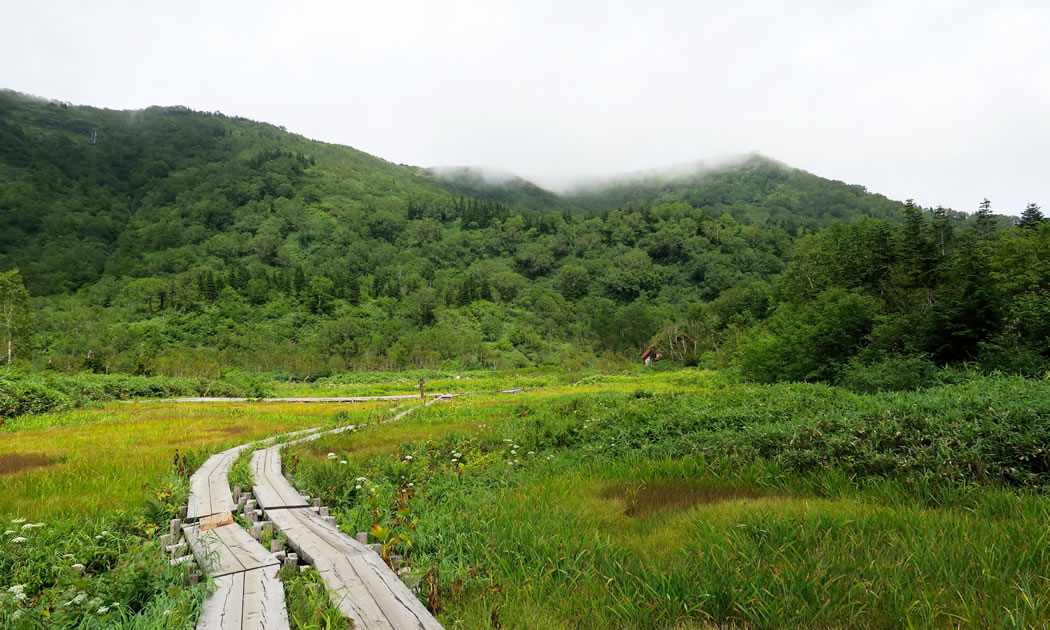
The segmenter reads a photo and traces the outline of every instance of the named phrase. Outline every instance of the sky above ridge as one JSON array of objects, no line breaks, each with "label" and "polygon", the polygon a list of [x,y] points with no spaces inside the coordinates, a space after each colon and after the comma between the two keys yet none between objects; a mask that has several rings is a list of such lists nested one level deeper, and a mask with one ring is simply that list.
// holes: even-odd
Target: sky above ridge
[{"label": "sky above ridge", "polygon": [[859,185],[893,198],[973,212],[983,197],[991,198],[994,211],[1017,215],[1028,201],[1050,208],[1050,2],[1037,1],[884,0],[877,2],[805,1],[618,1],[308,2],[8,2],[0,10],[0,86],[73,103],[123,109],[176,104],[279,124],[311,138],[353,146],[394,162],[418,165],[476,165],[515,173],[549,188],[562,189],[579,179],[720,158],[755,151],[817,174]]}]

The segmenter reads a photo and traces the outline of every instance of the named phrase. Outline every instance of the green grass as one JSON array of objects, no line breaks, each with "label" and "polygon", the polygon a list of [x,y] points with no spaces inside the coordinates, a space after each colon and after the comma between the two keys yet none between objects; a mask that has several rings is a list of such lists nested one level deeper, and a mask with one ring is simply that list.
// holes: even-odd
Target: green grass
[{"label": "green grass", "polygon": [[422,409],[393,426],[375,426],[290,448],[298,483],[333,507],[340,526],[349,533],[371,529],[420,574],[437,575],[433,594],[445,627],[490,628],[496,618],[503,628],[867,628],[1042,627],[1050,623],[1050,543],[1045,525],[1050,514],[1043,444],[1050,413],[1050,382],[991,378],[919,392],[865,396],[817,385],[734,386],[706,373],[684,371],[633,378],[608,378],[516,397],[464,398]]},{"label": "green grass", "polygon": [[[290,405],[257,403],[219,406],[159,404],[122,405],[16,418],[0,436],[0,477],[5,492],[0,493],[0,628],[184,628],[195,623],[207,587],[186,588],[186,569],[168,567],[168,556],[156,538],[186,501],[189,476],[208,455],[233,445],[304,428],[340,426],[388,417],[393,403]],[[231,480],[250,488],[249,451],[235,463]]]},{"label": "green grass", "polygon": [[284,586],[290,626],[294,630],[348,630],[354,626],[332,602],[327,588],[317,571],[282,570],[279,574]]},{"label": "green grass", "polygon": [[[77,583],[67,552],[92,569],[89,596],[117,594],[119,615],[61,612],[61,627],[185,627],[204,592],[181,588],[144,532],[169,516],[184,496],[186,474],[171,474],[173,447],[191,455],[188,466],[225,447],[311,426],[358,425],[357,430],[287,447],[285,468],[306,493],[323,498],[345,532],[368,531],[422,580],[421,596],[447,628],[957,628],[1021,628],[1050,626],[1050,499],[1045,491],[1050,478],[1050,381],[982,377],[916,392],[863,395],[820,384],[746,385],[710,371],[678,370],[616,375],[559,373],[529,394],[484,394],[421,406],[396,423],[388,423],[396,403],[356,405],[123,405],[20,418],[0,436],[0,456],[20,454],[20,469],[4,475],[0,520],[27,513],[47,526],[26,531],[32,547],[0,540],[10,559],[0,558],[0,624],[40,622],[41,606],[16,602],[8,587],[20,584],[38,601],[58,601]],[[295,628],[328,628],[344,623],[313,572],[283,576]],[[235,462],[230,481],[245,488],[251,482],[247,453]],[[97,515],[86,520],[71,516],[86,507],[84,496],[97,496]],[[119,533],[119,543],[93,538],[102,527]],[[141,599],[141,589],[159,590],[158,597]],[[110,483],[96,486],[89,469]],[[494,380],[478,390],[503,389]],[[27,609],[12,622],[16,604]]]},{"label": "green grass", "polygon": [[0,516],[0,627],[16,629],[29,628],[102,628],[181,629],[196,619],[207,591],[205,585],[186,587],[188,566],[169,567],[167,554],[156,538],[157,528],[150,523],[170,519],[186,496],[185,476],[174,473],[151,489],[139,509],[130,512],[114,511],[99,517],[60,517],[35,520]]}]

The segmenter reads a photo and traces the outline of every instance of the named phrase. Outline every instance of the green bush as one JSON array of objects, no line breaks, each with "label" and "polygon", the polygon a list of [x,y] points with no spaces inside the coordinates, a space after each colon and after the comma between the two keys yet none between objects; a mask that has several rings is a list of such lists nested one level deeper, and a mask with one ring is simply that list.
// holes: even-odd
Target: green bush
[{"label": "green bush", "polygon": [[938,384],[938,367],[926,357],[918,356],[902,356],[892,355],[875,362],[867,363],[860,360],[851,361],[843,370],[839,380],[840,385],[855,392],[870,393],[912,390],[927,386]]},{"label": "green bush", "polygon": [[117,374],[107,375],[85,373],[71,376],[48,373],[12,372],[0,374],[0,419],[70,409],[93,402],[187,396],[244,396],[259,391],[257,384],[210,380],[166,377],[149,377]]}]

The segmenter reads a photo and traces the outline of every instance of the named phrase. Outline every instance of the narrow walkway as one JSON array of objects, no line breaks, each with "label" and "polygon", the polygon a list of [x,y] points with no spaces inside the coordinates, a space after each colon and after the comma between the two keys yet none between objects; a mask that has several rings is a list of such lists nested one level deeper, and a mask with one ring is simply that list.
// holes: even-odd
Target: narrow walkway
[{"label": "narrow walkway", "polygon": [[[250,462],[255,482],[253,493],[258,505],[301,558],[313,566],[323,578],[340,610],[361,629],[406,630],[443,630],[441,626],[420,601],[372,549],[341,532],[321,509],[312,507],[282,474],[280,449],[286,445],[354,429],[352,425],[328,431],[310,429],[285,435],[300,438],[254,451]],[[228,479],[229,470],[240,453],[253,445],[245,444],[214,454],[191,476],[187,520],[197,520],[181,526],[198,565],[217,583],[217,588],[205,601],[196,628],[200,630],[284,630],[289,627],[283,585],[276,575],[281,561],[235,522],[208,529],[199,519],[227,521],[237,507]],[[325,399],[267,399],[273,401],[314,402],[362,402],[368,400],[415,400],[414,396]],[[176,399],[166,402],[233,402],[249,399]],[[427,405],[469,393],[433,394]],[[420,407],[412,407],[395,415],[390,421],[396,421]],[[501,393],[516,393],[521,390],[505,390]]]},{"label": "narrow walkway", "polygon": [[[229,470],[239,453],[252,445],[246,444],[213,455],[191,476],[187,518],[198,521],[194,524],[186,523],[181,527],[194,556],[202,570],[215,579],[217,587],[204,602],[196,628],[200,630],[285,630],[290,627],[285,605],[283,585],[277,577],[280,561],[235,522],[205,530],[200,520],[216,516],[222,523],[236,509],[228,479]],[[290,435],[317,432],[317,428],[296,432]]]},{"label": "narrow walkway", "polygon": [[340,531],[314,508],[304,506],[308,503],[281,473],[280,445],[254,452],[252,460],[256,497],[267,516],[282,533],[300,558],[314,566],[332,593],[333,600],[342,612],[354,621],[356,628],[394,630],[418,629],[423,630],[441,630],[441,626],[410,590],[373,550]]},{"label": "narrow walkway", "polygon": [[[243,444],[213,455],[191,476],[187,518],[193,520],[225,512],[232,512],[236,507],[228,480],[228,473],[234,461],[243,450],[250,448],[251,444]],[[286,434],[292,436],[317,432],[319,428],[313,428]],[[262,443],[272,442],[277,438],[269,438]]]},{"label": "narrow walkway", "polygon": [[[142,399],[118,401],[125,403],[233,403],[237,402],[286,403],[358,403],[374,401],[395,401],[420,399],[420,394],[405,394],[403,395],[369,396],[347,397],[291,397],[269,398],[225,397],[192,397],[161,399]],[[424,398],[445,398],[457,396],[474,395],[485,392],[457,392],[453,393],[440,393],[426,394]],[[523,390],[502,390],[498,393],[516,393]]]}]

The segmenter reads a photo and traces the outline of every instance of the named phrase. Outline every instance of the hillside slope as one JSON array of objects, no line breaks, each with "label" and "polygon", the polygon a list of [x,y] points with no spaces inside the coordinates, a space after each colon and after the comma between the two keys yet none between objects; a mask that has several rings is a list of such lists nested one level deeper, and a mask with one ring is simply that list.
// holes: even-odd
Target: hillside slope
[{"label": "hillside slope", "polygon": [[395,165],[351,148],[312,141],[269,124],[177,107],[153,107],[140,111],[116,111],[44,101],[0,90],[0,268],[20,267],[33,293],[59,293],[93,283],[104,274],[125,275],[186,270],[187,247],[229,259],[249,252],[276,264],[281,241],[287,236],[285,215],[319,210],[326,219],[355,222],[378,212],[403,209],[410,200],[439,204],[450,201],[449,191],[421,169]]},{"label": "hillside slope", "polygon": [[[877,246],[870,259],[898,270],[872,269],[871,312],[902,288],[928,306],[953,263],[951,215],[935,217],[936,243],[920,210],[906,233],[899,228],[902,204],[756,156],[720,169],[612,183],[564,198],[510,176],[494,182],[469,169],[440,177],[425,169],[396,165],[350,148],[312,141],[264,123],[177,107],[121,112],[44,101],[0,91],[0,273],[18,267],[33,298],[33,314],[16,346],[15,362],[42,368],[198,376],[238,368],[308,377],[340,370],[444,366],[449,369],[589,364],[608,354],[613,362],[633,359],[669,325],[687,323],[697,344],[694,360],[727,362],[750,336],[763,335],[764,320],[785,296],[781,275],[800,251],[810,260],[840,248],[846,260],[837,267],[853,270],[857,251]],[[821,226],[867,215],[893,221],[865,218],[854,231],[832,233],[799,251],[799,241]],[[909,296],[890,305],[898,310],[913,303]],[[856,293],[848,278],[834,280]],[[924,278],[921,295],[913,278]]]}]

